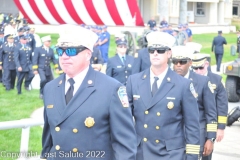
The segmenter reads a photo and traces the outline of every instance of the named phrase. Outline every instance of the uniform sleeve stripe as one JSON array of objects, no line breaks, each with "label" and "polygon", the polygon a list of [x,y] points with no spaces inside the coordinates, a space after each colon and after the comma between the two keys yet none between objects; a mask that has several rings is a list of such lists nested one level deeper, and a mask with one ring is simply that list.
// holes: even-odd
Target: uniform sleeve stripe
[{"label": "uniform sleeve stripe", "polygon": [[217,130],[217,124],[207,124],[207,132],[216,132]]},{"label": "uniform sleeve stripe", "polygon": [[58,68],[58,64],[56,64],[55,63],[54,68]]},{"label": "uniform sleeve stripe", "polygon": [[218,116],[218,123],[221,123],[226,124],[227,120],[227,117],[225,116]]},{"label": "uniform sleeve stripe", "polygon": [[199,152],[186,151],[186,154],[197,154],[198,156]]},{"label": "uniform sleeve stripe", "polygon": [[34,69],[38,69],[38,65],[33,65],[32,68]]}]

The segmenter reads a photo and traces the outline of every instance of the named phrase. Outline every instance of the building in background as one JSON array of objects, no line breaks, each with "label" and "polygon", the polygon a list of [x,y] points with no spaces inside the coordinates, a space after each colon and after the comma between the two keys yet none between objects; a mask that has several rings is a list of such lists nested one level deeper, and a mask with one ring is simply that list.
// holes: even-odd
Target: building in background
[{"label": "building in background", "polygon": [[[232,0],[187,0],[187,4],[188,22],[192,23],[203,24],[230,24],[231,22],[233,10],[238,10],[239,13],[239,9],[236,9],[235,5],[234,6],[232,5],[236,3],[234,2],[233,4]],[[159,21],[160,20],[164,17],[169,21],[167,22],[174,24],[178,24],[180,0],[138,0],[139,7],[145,23],[153,16],[155,16],[155,19]],[[158,5],[160,4],[164,4],[164,1],[168,3],[168,7],[162,8]],[[238,7],[239,7],[240,0],[235,0],[238,1]],[[167,15],[161,15],[161,13],[165,13]]]},{"label": "building in background", "polygon": [[236,17],[240,18],[240,0],[233,0],[233,5],[232,14],[235,18]]}]

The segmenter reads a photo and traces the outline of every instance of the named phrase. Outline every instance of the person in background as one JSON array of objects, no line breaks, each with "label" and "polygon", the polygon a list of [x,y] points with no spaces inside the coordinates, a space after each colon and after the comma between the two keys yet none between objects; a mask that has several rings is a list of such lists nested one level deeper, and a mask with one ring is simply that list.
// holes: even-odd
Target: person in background
[{"label": "person in background", "polygon": [[134,58],[133,57],[126,54],[127,50],[127,41],[125,38],[121,38],[116,41],[117,48],[116,49],[117,54],[114,57],[110,58],[107,64],[106,75],[107,75],[117,80],[124,85],[126,85],[128,77],[132,74],[132,67],[134,60]]},{"label": "person in background", "polygon": [[213,145],[216,137],[217,125],[217,115],[215,99],[214,97],[212,85],[208,77],[202,76],[197,74],[193,72],[190,68],[192,64],[192,59],[194,51],[192,48],[184,46],[176,46],[172,48],[172,58],[173,68],[175,72],[185,78],[190,80],[192,82],[192,86],[190,88],[194,86],[195,90],[193,94],[197,100],[199,112],[200,132],[200,156],[204,156],[203,157],[207,156],[211,153],[213,149]]},{"label": "person in background", "polygon": [[16,44],[20,42],[20,35],[21,37],[24,33],[24,27],[22,27],[17,30],[18,34],[18,35],[14,37],[14,43]]},{"label": "person in background", "polygon": [[0,70],[4,69],[3,78],[4,81],[3,81],[7,91],[11,90],[9,89],[14,89],[16,77],[16,66],[14,60],[14,51],[16,46],[17,45],[12,42],[14,42],[13,35],[9,34],[10,35],[6,35],[7,42],[4,43],[0,48]]},{"label": "person in background", "polygon": [[224,52],[224,45],[228,44],[227,43],[226,39],[222,36],[222,31],[218,31],[218,36],[214,37],[212,44],[212,52],[216,53],[215,54],[216,62],[217,66],[216,71],[219,72],[220,72],[221,65],[222,59]]},{"label": "person in background", "polygon": [[30,90],[29,87],[34,76],[32,69],[32,61],[31,56],[32,52],[33,52],[31,47],[27,44],[27,38],[25,35],[21,35],[20,38],[20,43],[17,44],[14,51],[14,60],[16,65],[17,73],[17,88],[19,96],[21,93],[22,95],[21,85],[22,87],[23,79],[25,78],[24,88],[28,91]]},{"label": "person in background", "polygon": [[53,80],[53,75],[51,69],[50,62],[52,62],[54,63],[54,67],[57,71],[55,72],[58,72],[58,62],[56,58],[55,57],[53,49],[49,46],[51,46],[51,38],[48,34],[48,36],[42,37],[41,39],[43,43],[44,44],[40,47],[36,47],[34,51],[34,55],[32,59],[32,63],[33,65],[32,67],[34,75],[39,74],[40,78],[40,93],[39,98],[42,99],[43,97],[43,91],[44,87],[49,81]]},{"label": "person in background", "polygon": [[31,28],[29,32],[31,34],[34,36],[35,43],[35,47],[39,47],[42,46],[42,42],[40,36],[39,35],[35,33],[35,28]]},{"label": "person in background", "polygon": [[96,47],[93,48],[92,56],[90,62],[93,69],[97,71],[101,71],[103,63],[102,55],[101,54],[100,50]]},{"label": "person in background", "polygon": [[152,17],[148,22],[148,26],[150,30],[154,29],[156,26],[156,22],[154,17]]},{"label": "person in background", "polygon": [[[228,101],[227,94],[226,90],[224,86],[224,83],[221,76],[212,72],[208,70],[209,65],[210,65],[206,58],[210,56],[211,55],[207,54],[198,53],[193,55],[192,63],[192,67],[195,72],[196,73],[205,76],[209,77],[210,82],[214,92],[214,96],[216,103],[217,114],[218,118],[217,131],[216,140],[217,142],[221,142],[224,137],[224,132],[226,125],[227,121],[228,107]],[[212,158],[212,152],[211,154],[205,157],[203,157],[203,160],[211,160]]]},{"label": "person in background", "polygon": [[192,40],[192,31],[189,27],[187,22],[184,26],[183,24],[183,27],[187,33],[188,35],[188,41],[191,42]]},{"label": "person in background", "polygon": [[103,26],[102,28],[103,30],[102,35],[101,33],[100,39],[98,44],[102,55],[102,57],[104,61],[104,63],[107,63],[108,59],[108,55],[110,43],[110,35],[108,31],[107,30],[107,26]]},{"label": "person in background", "polygon": [[[4,29],[0,29],[0,46],[2,49],[2,45],[4,44]],[[0,69],[0,83],[4,82],[3,81],[2,69],[1,71]],[[2,63],[4,62],[0,62],[0,65],[4,65]],[[4,86],[4,83],[3,84]]]},{"label": "person in background", "polygon": [[240,30],[238,31],[237,32],[237,53],[239,53],[239,58],[240,56]]},{"label": "person in background", "polygon": [[168,25],[168,22],[167,22],[165,17],[163,17],[162,21],[160,23],[161,26],[166,25]]}]

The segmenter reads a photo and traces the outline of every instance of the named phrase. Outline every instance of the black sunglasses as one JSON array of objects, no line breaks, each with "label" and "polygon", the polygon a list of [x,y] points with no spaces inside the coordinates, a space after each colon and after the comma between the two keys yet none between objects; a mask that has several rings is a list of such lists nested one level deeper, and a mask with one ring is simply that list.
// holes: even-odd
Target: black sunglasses
[{"label": "black sunglasses", "polygon": [[86,49],[88,48],[81,46],[83,47],[70,48],[72,47],[66,48],[57,48],[56,50],[59,56],[62,56],[64,52],[65,52],[67,56],[75,56],[79,53],[85,50]]},{"label": "black sunglasses", "polygon": [[172,63],[175,65],[177,65],[179,62],[180,65],[184,65],[187,64],[188,60],[189,59],[172,59]]},{"label": "black sunglasses", "polygon": [[192,69],[196,70],[200,69],[198,70],[203,70],[204,68],[204,66],[200,66],[202,67],[192,67]]},{"label": "black sunglasses", "polygon": [[150,54],[154,54],[154,53],[156,50],[158,54],[161,54],[165,53],[167,49],[151,48],[149,48],[148,51]]}]

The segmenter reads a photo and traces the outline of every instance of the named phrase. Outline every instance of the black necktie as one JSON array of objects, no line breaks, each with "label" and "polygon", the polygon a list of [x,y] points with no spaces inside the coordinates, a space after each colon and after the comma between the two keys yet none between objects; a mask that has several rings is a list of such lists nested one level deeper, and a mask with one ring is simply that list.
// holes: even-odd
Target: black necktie
[{"label": "black necktie", "polygon": [[157,81],[160,79],[158,77],[154,77],[154,79],[155,79],[153,84],[152,85],[152,96],[154,96],[154,95],[157,91],[158,90]]},{"label": "black necktie", "polygon": [[122,58],[124,66],[125,64],[126,66],[126,61],[124,56]]},{"label": "black necktie", "polygon": [[73,96],[74,89],[74,85],[75,81],[74,82],[73,78],[71,78],[67,81],[70,83],[70,86],[65,96],[66,102],[67,105]]}]

